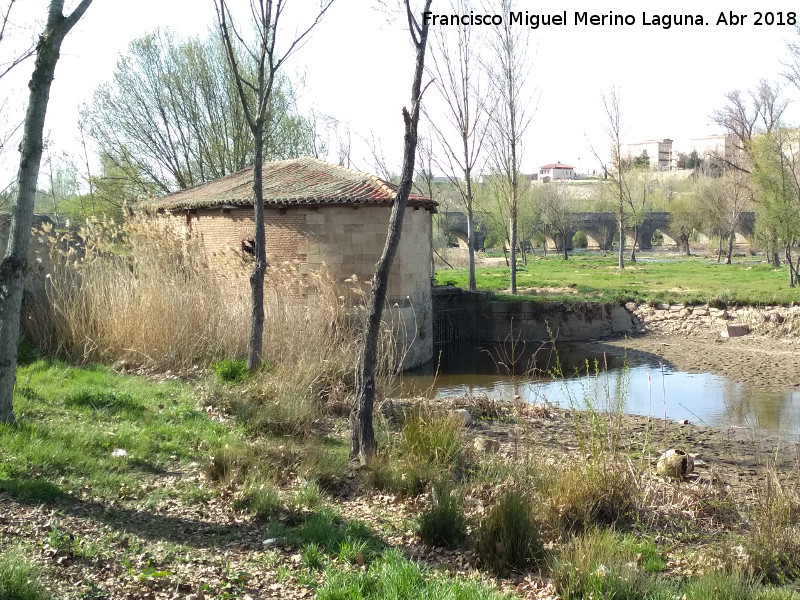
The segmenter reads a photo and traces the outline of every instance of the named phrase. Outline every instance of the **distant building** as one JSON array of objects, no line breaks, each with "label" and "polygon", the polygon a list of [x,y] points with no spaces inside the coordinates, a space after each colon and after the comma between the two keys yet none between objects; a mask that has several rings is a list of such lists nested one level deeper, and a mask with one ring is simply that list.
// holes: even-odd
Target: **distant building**
[{"label": "distant building", "polygon": [[658,170],[666,171],[673,170],[677,167],[677,153],[673,151],[673,140],[665,138],[662,140],[651,140],[643,142],[628,144],[626,148],[627,152],[627,157],[631,162],[640,157],[644,154],[648,157],[650,165]]},{"label": "distant building", "polygon": [[538,178],[540,181],[545,182],[560,180],[570,180],[575,179],[574,167],[572,166],[560,163],[552,163],[540,167]]},{"label": "distant building", "polygon": [[692,139],[688,142],[690,147],[687,153],[695,150],[700,158],[709,159],[722,159],[729,162],[733,162],[741,152],[737,147],[735,141],[735,136],[731,134],[725,134]]}]

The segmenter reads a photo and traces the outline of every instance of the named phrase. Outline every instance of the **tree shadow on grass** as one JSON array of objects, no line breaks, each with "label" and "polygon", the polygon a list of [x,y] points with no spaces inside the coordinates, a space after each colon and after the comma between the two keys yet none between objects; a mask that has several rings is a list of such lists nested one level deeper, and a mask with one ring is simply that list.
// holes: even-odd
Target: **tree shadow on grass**
[{"label": "tree shadow on grass", "polygon": [[96,521],[121,532],[131,533],[149,540],[165,541],[197,548],[212,548],[222,546],[233,548],[251,548],[261,543],[261,527],[254,522],[232,523],[221,523],[201,520],[196,518],[160,514],[150,511],[118,507],[102,502],[82,500],[64,491],[53,483],[41,478],[12,478],[0,479],[0,513],[4,513],[2,506],[6,501],[38,508],[54,509],[66,515]]}]

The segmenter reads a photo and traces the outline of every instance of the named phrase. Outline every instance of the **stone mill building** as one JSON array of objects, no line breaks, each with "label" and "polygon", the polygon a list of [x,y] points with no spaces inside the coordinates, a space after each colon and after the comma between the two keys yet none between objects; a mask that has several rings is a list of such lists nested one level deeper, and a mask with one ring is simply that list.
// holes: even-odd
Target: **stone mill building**
[{"label": "stone mill building", "polygon": [[[263,190],[265,209],[267,266],[295,265],[301,278],[313,270],[326,272],[342,285],[354,275],[363,283],[371,279],[385,242],[391,210],[397,190],[396,186],[373,176],[308,157],[264,164],[263,170]],[[207,262],[221,269],[226,267],[218,257],[236,254],[246,259],[253,251],[254,218],[251,167],[211,182],[166,196],[148,205],[148,213],[174,218],[181,227],[198,237]],[[401,239],[390,273],[387,299],[394,319],[400,322],[406,350],[404,365],[407,369],[432,359],[431,249],[432,239],[432,215],[438,205],[429,198],[411,194],[405,215]]]}]

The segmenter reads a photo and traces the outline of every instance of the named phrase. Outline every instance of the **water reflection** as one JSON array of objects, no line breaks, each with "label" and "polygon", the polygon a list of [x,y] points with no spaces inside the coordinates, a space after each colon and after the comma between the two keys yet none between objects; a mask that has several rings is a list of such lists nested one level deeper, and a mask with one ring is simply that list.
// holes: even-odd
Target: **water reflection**
[{"label": "water reflection", "polygon": [[402,393],[429,393],[432,397],[445,398],[470,393],[474,395],[486,394],[497,399],[510,400],[517,396],[527,402],[546,402],[565,407],[584,408],[590,403],[597,408],[606,410],[620,403],[628,413],[683,420],[706,425],[753,427],[797,439],[800,434],[800,392],[771,393],[710,373],[687,373],[662,366],[658,356],[635,365],[616,349],[594,344],[538,345],[521,346],[452,344],[440,348],[438,367],[434,365],[404,376]]}]

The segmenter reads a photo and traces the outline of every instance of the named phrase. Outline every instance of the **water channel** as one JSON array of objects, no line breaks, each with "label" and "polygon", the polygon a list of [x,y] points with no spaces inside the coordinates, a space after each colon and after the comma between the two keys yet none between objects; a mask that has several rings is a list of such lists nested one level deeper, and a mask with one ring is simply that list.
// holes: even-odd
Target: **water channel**
[{"label": "water channel", "polygon": [[488,396],[498,400],[512,400],[516,396],[529,403],[548,403],[567,408],[584,409],[590,403],[596,409],[607,410],[619,402],[627,413],[679,420],[687,419],[696,424],[755,428],[768,433],[779,434],[793,440],[800,440],[800,391],[777,393],[762,390],[719,375],[678,371],[654,355],[635,361],[627,357],[623,349],[598,343],[546,344],[489,344],[452,343],[436,346],[438,360],[419,370],[404,374],[402,380],[403,392],[437,398],[455,397],[467,394]]}]

